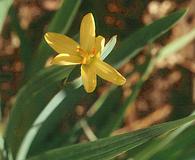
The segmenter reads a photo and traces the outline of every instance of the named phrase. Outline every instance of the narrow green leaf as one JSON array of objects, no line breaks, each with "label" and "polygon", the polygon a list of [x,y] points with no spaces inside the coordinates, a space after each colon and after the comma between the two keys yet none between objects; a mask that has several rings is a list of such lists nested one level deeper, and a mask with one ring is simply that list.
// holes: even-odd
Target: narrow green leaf
[{"label": "narrow green leaf", "polygon": [[13,0],[0,0],[0,34],[3,26],[3,24],[9,9],[13,2]]},{"label": "narrow green leaf", "polygon": [[[179,136],[187,129],[192,125],[192,122],[190,122],[180,127],[173,132],[168,135],[165,137],[161,137],[152,141],[151,142],[151,143],[144,148],[143,149],[143,150],[136,155],[135,155],[134,159],[137,160],[141,159],[146,160],[148,160],[157,153],[164,149],[165,148]],[[194,111],[192,115],[194,115],[195,113]]]},{"label": "narrow green leaf", "polygon": [[167,16],[156,21],[149,25],[144,27],[131,35],[120,44],[120,48],[117,48],[113,53],[109,55],[106,59],[109,63],[117,67],[118,67],[127,62],[132,58],[136,56],[139,52],[146,44],[150,43],[159,37],[170,29],[177,21],[183,17],[186,12],[186,10],[179,10]]},{"label": "narrow green leaf", "polygon": [[190,116],[192,117],[189,117],[174,121],[165,123],[163,124],[152,126],[152,127],[140,130],[134,132],[112,137],[101,139],[94,142],[92,142],[64,147],[52,150],[41,154],[31,158],[28,159],[31,160],[83,160],[108,160],[113,158],[119,155],[148,141],[162,134],[177,128],[182,125],[195,119],[195,116]]},{"label": "narrow green leaf", "polygon": [[168,135],[164,137],[160,137],[157,139],[155,139],[149,144],[144,148],[143,149],[142,151],[135,155],[134,159],[137,160],[148,160],[150,159],[156,154],[168,146],[172,141],[176,140],[176,139],[180,133],[181,134],[187,127],[190,127],[188,126],[192,124],[190,123],[191,124],[186,124]]},{"label": "narrow green leaf", "polygon": [[195,29],[193,29],[193,30],[186,34],[178,38],[164,47],[165,48],[161,49],[157,56],[157,59],[156,59],[159,63],[159,61],[163,61],[164,59],[172,54],[175,54],[176,52],[184,47],[193,40],[195,39]]},{"label": "narrow green leaf", "polygon": [[[192,126],[188,128],[177,136],[178,137],[175,137],[173,141],[169,142],[169,144],[168,145],[161,148],[161,150],[160,150],[153,155],[150,159],[154,160],[159,159],[157,160],[172,159],[170,160],[175,159],[175,160],[182,159],[187,159],[189,152],[193,151],[191,150],[195,151],[194,149],[195,139],[194,135],[195,133],[194,125],[192,125]],[[166,137],[162,137],[161,142],[166,140]],[[169,135],[168,136],[172,135],[175,131]],[[179,129],[180,129],[179,127],[176,131]],[[195,152],[194,151],[194,156],[195,154]],[[157,141],[156,141],[157,143],[159,142]],[[156,146],[158,147],[157,144]]]},{"label": "narrow green leaf", "polygon": [[53,112],[58,106],[66,96],[65,92],[66,91],[62,90],[56,94],[47,105],[39,115],[34,122],[32,126],[28,131],[24,138],[18,151],[16,159],[18,160],[22,160],[26,159],[28,153],[32,143],[42,125],[43,122],[50,116],[51,112]]},{"label": "narrow green leaf", "polygon": [[61,81],[62,80],[66,78],[69,74],[71,70],[71,67],[54,66],[49,68],[48,68],[41,71],[31,80],[25,85],[22,88],[17,95],[15,104],[14,105],[10,117],[6,131],[5,136],[7,146],[12,153],[15,158],[16,153],[20,146],[22,140],[29,129],[35,120],[36,118],[44,108],[50,100],[58,91],[60,87],[59,85]]},{"label": "narrow green leaf", "polygon": [[[69,132],[64,134],[66,135],[64,136],[62,136],[58,129],[60,123],[65,117],[67,121],[69,120],[71,115],[73,114],[75,107],[81,100],[83,98],[87,96],[87,94],[83,88],[83,87],[77,88],[79,89],[74,89],[68,85],[64,89],[64,91],[66,95],[65,99],[61,102],[58,106],[50,115],[45,122],[41,124],[41,127],[36,136],[31,146],[29,153],[29,155],[34,155],[41,152],[58,146],[65,143],[69,137]],[[51,136],[49,142],[48,140],[48,135],[52,135],[52,138]]]}]

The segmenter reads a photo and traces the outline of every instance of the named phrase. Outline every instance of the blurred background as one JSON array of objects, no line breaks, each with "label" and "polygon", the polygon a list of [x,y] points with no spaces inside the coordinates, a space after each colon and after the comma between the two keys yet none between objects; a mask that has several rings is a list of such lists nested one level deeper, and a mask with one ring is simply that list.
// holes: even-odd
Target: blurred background
[{"label": "blurred background", "polygon": [[[124,74],[132,73],[127,82],[122,88],[122,92],[121,101],[130,95],[132,91],[130,88],[139,80],[141,71],[147,61],[148,56],[156,55],[160,48],[188,32],[195,27],[195,0],[104,0],[99,0],[93,1],[89,0],[85,0],[81,5],[71,28],[67,34],[73,38],[77,33],[79,29],[79,25],[82,18],[87,12],[93,12],[96,21],[97,33],[103,35],[108,39],[117,34],[119,42],[138,29],[172,12],[181,8],[189,8],[188,13],[175,27],[152,44],[145,47],[142,53],[122,67],[120,71]],[[195,105],[195,42],[192,42],[177,53],[158,64],[150,77],[145,83],[137,99],[126,112],[122,128],[116,131],[115,134],[131,131],[169,120],[177,119],[189,115],[194,109]],[[22,56],[23,52],[29,64],[47,28],[49,23],[56,12],[62,6],[62,0],[14,0],[13,5],[5,19],[0,36],[0,93],[1,97],[0,101],[2,118],[6,118],[14,102],[16,93],[25,82],[25,71],[28,66],[24,64]],[[86,114],[87,109],[94,100],[88,99],[88,101],[84,100],[76,107],[73,119],[77,119],[82,117]],[[101,95],[107,88],[109,84],[103,84],[97,91],[93,97],[95,99]],[[85,137],[81,137],[81,140],[85,140]]]}]

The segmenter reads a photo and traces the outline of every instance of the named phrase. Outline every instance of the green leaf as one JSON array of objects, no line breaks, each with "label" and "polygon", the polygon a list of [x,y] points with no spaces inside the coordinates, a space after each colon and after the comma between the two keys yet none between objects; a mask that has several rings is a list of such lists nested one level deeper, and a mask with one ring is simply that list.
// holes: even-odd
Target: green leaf
[{"label": "green leaf", "polygon": [[175,54],[176,52],[184,47],[193,40],[195,39],[195,29],[193,29],[193,30],[186,34],[178,38],[161,49],[157,56],[157,62],[163,61],[166,58],[172,54]]},{"label": "green leaf", "polygon": [[3,26],[3,24],[9,9],[13,2],[13,0],[0,0],[0,34]]},{"label": "green leaf", "polygon": [[[61,7],[55,15],[48,27],[47,31],[51,32],[55,32],[59,33],[66,34],[69,29],[70,28],[73,21],[77,12],[82,1],[80,0],[64,0],[62,5]],[[33,60],[31,66],[28,71],[27,76],[28,77],[32,75],[38,71],[42,68],[43,68],[46,61],[52,54],[53,52],[48,45],[43,39]]]},{"label": "green leaf", "polygon": [[[186,159],[188,151],[191,151],[192,147],[195,143],[194,139],[195,139],[193,135],[194,135],[195,131],[194,129],[194,125],[192,125],[192,121],[188,123],[183,125],[172,132],[170,132],[167,134],[156,138],[136,148],[129,151],[128,152],[128,156],[126,157],[130,157],[126,160],[136,159],[134,160],[143,160],[147,159],[152,160],[163,160],[167,159],[174,160],[182,159]],[[160,148],[158,147],[162,145],[160,144],[167,144],[160,147]],[[169,141],[172,136],[173,140]],[[187,126],[191,126],[189,127],[185,128]],[[185,129],[185,130],[182,129],[186,128]],[[168,140],[168,142],[165,141]],[[158,150],[158,152],[155,151]],[[144,155],[145,152],[145,157]]]},{"label": "green leaf", "polygon": [[[37,134],[33,142],[29,152],[29,155],[34,155],[42,151],[44,151],[48,149],[49,148],[53,148],[65,143],[69,137],[69,133],[64,133],[67,135],[63,136],[65,135],[62,136],[57,127],[59,127],[60,122],[66,118],[66,122],[68,122],[75,109],[76,105],[81,101],[81,99],[87,96],[87,94],[83,88],[84,87],[81,87],[77,89],[73,89],[72,87],[68,86],[64,89],[66,96],[65,98],[58,106],[50,115],[47,120],[43,123],[42,124],[41,128]],[[52,137],[48,142],[48,135],[51,135],[52,133]],[[58,142],[53,142],[56,141]]]},{"label": "green leaf", "polygon": [[[157,160],[172,159],[176,159],[174,160],[181,159],[187,159],[189,152],[191,152],[193,150],[195,156],[194,147],[193,147],[195,143],[195,138],[194,136],[195,132],[194,125],[192,125],[192,126],[186,129],[181,133],[176,136],[173,137],[175,137],[174,140],[168,142],[168,145],[167,145],[163,147],[150,158],[150,159],[154,160],[159,159]],[[162,145],[162,141],[166,141],[166,136],[164,139],[162,136],[160,144],[161,143]],[[175,131],[173,133],[170,133],[169,137],[173,136],[173,135]],[[179,127],[176,131],[176,132],[180,129]],[[156,141],[157,143],[160,141]],[[156,145],[157,147],[159,146],[157,145]],[[151,151],[152,150],[148,151],[151,152]],[[146,157],[148,155],[147,153]]]},{"label": "green leaf", "polygon": [[89,159],[98,160],[108,160],[113,158],[119,155],[148,141],[160,135],[177,128],[182,125],[195,119],[195,116],[190,116],[192,117],[189,117],[174,121],[165,123],[163,124],[152,126],[152,127],[140,130],[134,132],[112,137],[101,139],[94,142],[92,142],[64,147],[48,151],[41,154],[28,159],[29,160],[71,160],[91,160]]},{"label": "green leaf", "polygon": [[183,17],[186,12],[187,11],[183,9],[178,11],[177,11],[167,16],[156,21],[149,25],[144,27],[131,35],[120,44],[120,48],[118,48],[111,54],[106,58],[107,62],[115,66],[115,67],[119,67],[123,64],[127,62],[132,58],[136,56],[139,52],[146,44],[150,43],[159,37],[170,29],[177,21]]},{"label": "green leaf", "polygon": [[15,158],[16,153],[20,146],[22,140],[29,129],[34,122],[37,117],[40,113],[45,107],[53,96],[57,93],[60,87],[60,83],[63,79],[67,78],[72,68],[70,67],[55,66],[48,68],[41,71],[36,75],[26,84],[22,87],[17,95],[16,100],[13,107],[7,127],[5,135],[6,142],[7,146]]},{"label": "green leaf", "polygon": [[[156,154],[167,147],[172,141],[176,140],[181,133],[192,124],[190,123],[188,124],[184,124],[186,125],[182,126],[176,130],[164,137],[159,137],[158,139],[154,139],[153,141],[143,148],[142,147],[142,151],[138,152],[139,153],[135,155],[134,159],[137,160],[148,160],[150,159]],[[182,147],[177,144],[179,148]]]},{"label": "green leaf", "polygon": [[26,158],[28,153],[30,149],[31,145],[39,130],[42,125],[43,122],[50,116],[51,112],[52,112],[56,109],[66,96],[65,92],[66,91],[62,90],[59,92],[54,96],[43,110],[38,116],[34,122],[32,126],[28,131],[24,138],[18,151],[16,159],[19,160],[27,159]]},{"label": "green leaf", "polygon": [[[191,122],[188,123],[180,127],[173,132],[168,135],[165,137],[159,137],[159,138],[152,141],[151,142],[151,143],[147,145],[147,146],[143,148],[141,152],[138,152],[137,156],[136,154],[134,158],[136,160],[142,159],[145,160],[148,160],[156,154],[165,148],[170,144],[173,142],[174,144],[174,140],[177,140],[175,139],[179,137],[177,136],[181,136],[184,131],[190,127],[193,123]],[[193,116],[195,113],[195,112],[193,112]],[[193,130],[190,132],[194,132]],[[183,145],[185,145],[184,142]],[[178,145],[179,147],[178,143],[176,146]]]}]

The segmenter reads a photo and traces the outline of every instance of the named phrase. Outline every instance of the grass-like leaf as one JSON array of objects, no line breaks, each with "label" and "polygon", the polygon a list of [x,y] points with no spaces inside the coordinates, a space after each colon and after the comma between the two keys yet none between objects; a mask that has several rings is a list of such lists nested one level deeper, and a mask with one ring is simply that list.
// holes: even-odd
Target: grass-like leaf
[{"label": "grass-like leaf", "polygon": [[31,160],[83,160],[108,160],[113,158],[135,147],[147,142],[147,141],[169,131],[173,130],[182,125],[195,119],[195,116],[192,116],[178,120],[158,125],[148,128],[125,134],[113,137],[101,139],[94,142],[92,142],[64,147],[52,150],[41,154],[31,158],[28,159]]},{"label": "grass-like leaf", "polygon": [[117,67],[118,67],[127,62],[132,58],[136,56],[143,47],[147,44],[153,41],[169,30],[186,12],[187,11],[183,9],[175,12],[170,15],[167,16],[156,21],[149,25],[144,27],[131,35],[119,45],[121,46],[115,50],[114,51],[113,53],[109,55],[106,59],[109,63]]},{"label": "grass-like leaf", "polygon": [[158,61],[162,61],[166,58],[172,54],[178,53],[176,52],[184,47],[193,40],[195,39],[195,29],[193,29],[193,30],[186,34],[178,38],[161,49],[157,56],[157,61],[160,62]]},{"label": "grass-like leaf", "polygon": [[35,77],[22,87],[22,88],[17,95],[15,105],[14,103],[13,109],[11,113],[5,136],[7,146],[15,157],[16,153],[20,146],[20,144],[26,133],[29,129],[33,123],[36,118],[45,107],[52,97],[58,92],[60,85],[61,80],[66,79],[69,74],[71,70],[71,67],[70,67],[53,66],[53,67],[45,69],[38,73]]}]

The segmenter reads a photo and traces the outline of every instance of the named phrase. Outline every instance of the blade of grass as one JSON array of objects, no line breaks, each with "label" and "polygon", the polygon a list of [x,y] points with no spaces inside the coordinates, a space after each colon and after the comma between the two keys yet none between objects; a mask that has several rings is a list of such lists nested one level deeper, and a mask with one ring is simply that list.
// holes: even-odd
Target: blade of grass
[{"label": "blade of grass", "polygon": [[190,126],[192,125],[191,121],[190,123],[188,123],[182,126],[173,132],[168,135],[164,137],[159,137],[159,138],[154,140],[146,147],[133,158],[136,160],[140,160],[140,159],[144,160],[148,160],[150,159],[157,153],[163,149],[169,144],[177,138],[178,136],[179,135]]},{"label": "blade of grass", "polygon": [[107,62],[108,62],[116,67],[118,67],[127,62],[132,58],[136,56],[139,51],[147,44],[152,42],[166,32],[172,27],[176,24],[176,22],[180,19],[185,15],[186,11],[187,10],[183,9],[178,11],[177,11],[167,16],[156,21],[149,25],[144,27],[138,31],[134,33],[124,40],[120,45],[121,46],[112,52],[114,53],[111,54],[106,58]]},{"label": "blade of grass", "polygon": [[113,158],[119,155],[148,141],[162,134],[175,129],[182,125],[195,119],[195,116],[191,116],[186,118],[175,121],[169,122],[163,124],[157,125],[130,133],[125,134],[113,137],[106,138],[98,140],[98,141],[81,144],[74,145],[66,147],[59,148],[49,151],[28,159],[29,160],[41,160],[45,159],[50,160],[63,160],[67,159],[76,160],[87,160],[91,159],[96,160],[108,160]]},{"label": "blade of grass", "polygon": [[[74,89],[70,86],[68,86],[64,88],[64,89],[66,96],[66,97],[51,114],[47,119],[42,125],[33,142],[29,152],[29,155],[34,155],[41,152],[58,146],[65,143],[69,137],[69,133],[65,133],[66,135],[62,139],[60,138],[61,134],[58,129],[59,125],[62,120],[64,121],[68,121],[70,117],[73,113],[77,104],[81,101],[81,99],[89,95],[84,91],[83,87],[77,88],[78,89]],[[48,142],[48,137],[50,135],[50,139]],[[67,119],[65,120],[64,120],[64,116]]]},{"label": "blade of grass", "polygon": [[178,38],[172,42],[167,45],[162,49],[161,50],[158,54],[157,57],[157,64],[159,61],[163,61],[166,58],[172,54],[175,54],[178,50],[183,48],[184,47],[193,40],[195,39],[195,29],[193,29],[193,30],[186,34]]},{"label": "blade of grass", "polygon": [[[151,157],[150,159],[156,159],[160,160],[169,159],[186,159],[188,151],[191,151],[189,150],[193,149],[194,143],[194,136],[195,132],[193,124],[192,126],[187,129],[186,129],[173,140],[166,146],[165,146]],[[165,139],[163,137],[162,141],[166,140],[166,136]],[[178,127],[177,131],[179,129]],[[172,135],[172,133],[169,134]]]},{"label": "blade of grass", "polygon": [[32,126],[28,131],[23,140],[19,149],[17,153],[16,160],[22,160],[26,159],[28,152],[33,141],[42,124],[55,109],[61,102],[66,96],[65,92],[63,90],[59,92],[51,99],[51,100],[44,109],[39,115],[36,119]]},{"label": "blade of grass", "polygon": [[50,100],[58,91],[60,87],[60,83],[63,79],[67,78],[71,70],[71,67],[54,66],[49,68],[48,68],[41,71],[35,76],[26,84],[20,90],[16,97],[16,101],[14,104],[7,127],[5,135],[5,138],[8,149],[10,150],[14,157],[15,157],[16,153],[20,146],[21,142],[25,135],[28,130],[31,126],[34,121],[39,114],[45,107]]}]

